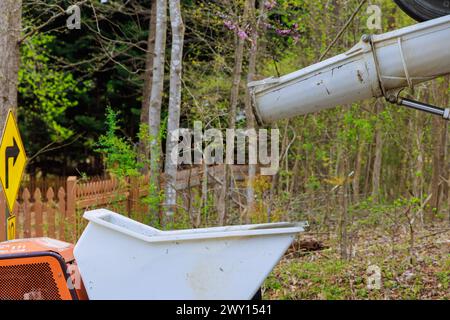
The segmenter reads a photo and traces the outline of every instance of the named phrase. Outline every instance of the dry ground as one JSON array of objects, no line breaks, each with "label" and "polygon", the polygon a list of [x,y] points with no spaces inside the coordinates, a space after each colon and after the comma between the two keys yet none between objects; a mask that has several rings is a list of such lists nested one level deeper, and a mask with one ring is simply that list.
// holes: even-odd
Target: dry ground
[{"label": "dry ground", "polygon": [[[338,240],[334,238],[329,238],[324,234],[305,234],[299,237],[303,239],[313,237],[329,247],[319,251],[303,252],[298,249],[291,249],[277,266],[267,279],[263,287],[263,299],[446,299],[450,299],[449,279],[450,275],[450,229],[447,221],[442,222],[416,232],[412,256],[410,249],[410,233],[406,228],[399,231],[394,240],[376,228],[368,228],[358,232],[358,239],[353,240],[352,257],[348,262],[340,259],[338,248]],[[368,266],[377,266],[381,272],[380,288],[368,289]]]}]

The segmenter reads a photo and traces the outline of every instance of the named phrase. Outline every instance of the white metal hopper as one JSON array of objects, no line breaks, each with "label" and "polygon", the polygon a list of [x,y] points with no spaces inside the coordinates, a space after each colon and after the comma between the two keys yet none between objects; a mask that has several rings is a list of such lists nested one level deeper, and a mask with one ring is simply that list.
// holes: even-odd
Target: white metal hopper
[{"label": "white metal hopper", "polygon": [[304,231],[305,223],[278,223],[234,226],[170,231],[161,231],[104,209],[85,212],[84,217],[90,222],[75,247],[74,253],[89,299],[251,299],[260,287],[265,279],[293,241],[297,233]]}]

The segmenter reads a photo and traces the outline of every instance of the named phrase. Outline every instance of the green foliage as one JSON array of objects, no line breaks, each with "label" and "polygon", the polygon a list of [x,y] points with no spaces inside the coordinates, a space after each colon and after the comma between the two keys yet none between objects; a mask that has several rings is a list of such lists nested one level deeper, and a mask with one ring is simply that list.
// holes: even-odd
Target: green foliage
[{"label": "green foliage", "polygon": [[450,277],[450,256],[449,256],[444,260],[442,271],[440,271],[436,272],[436,276],[438,277],[439,281],[443,287],[445,289],[449,289]]},{"label": "green foliage", "polygon": [[106,124],[107,130],[106,134],[99,137],[96,151],[101,153],[103,155],[107,170],[113,175],[122,178],[139,175],[139,171],[142,167],[142,162],[139,162],[136,148],[129,140],[124,137],[117,135],[120,128],[118,121],[118,112],[115,112],[111,107],[107,107],[106,112]]},{"label": "green foliage", "polygon": [[[148,187],[148,195],[140,200],[148,206],[150,214],[146,214],[144,217],[144,223],[154,226],[168,228],[168,229],[177,227],[177,225],[165,225],[160,223],[158,215],[154,213],[159,213],[161,209],[161,205],[165,200],[165,195],[164,190],[159,188],[160,182],[156,177],[150,176]],[[146,149],[145,154],[139,154],[139,166],[141,167],[151,168],[152,163],[148,157],[149,151],[152,145],[156,146],[152,151],[157,159],[161,159],[160,152],[160,148],[156,147],[166,138],[167,130],[167,119],[164,119],[161,124],[160,130],[156,138],[149,134],[149,128],[147,124],[141,124],[139,130],[138,136],[140,143],[144,145]],[[180,225],[186,225],[183,221]]]},{"label": "green foliage", "polygon": [[20,107],[20,112],[26,119],[25,123],[31,123],[36,120],[47,129],[50,135],[52,141],[58,141],[66,139],[75,133],[71,129],[66,127],[62,124],[66,110],[77,106],[79,101],[73,100],[73,96],[84,94],[90,85],[89,81],[77,81],[72,74],[61,70],[51,65],[48,49],[49,44],[55,41],[55,36],[44,34],[37,34],[27,41],[21,48],[21,66],[19,72],[19,84],[18,91],[21,96]]}]

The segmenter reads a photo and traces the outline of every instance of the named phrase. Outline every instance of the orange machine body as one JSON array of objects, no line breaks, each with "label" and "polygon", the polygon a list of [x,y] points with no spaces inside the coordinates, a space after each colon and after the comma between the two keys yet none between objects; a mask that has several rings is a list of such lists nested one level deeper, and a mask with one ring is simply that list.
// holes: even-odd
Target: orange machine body
[{"label": "orange machine body", "polygon": [[14,240],[0,243],[0,300],[69,300],[88,299],[73,254],[73,245],[68,243],[48,238],[36,238],[28,239]]}]

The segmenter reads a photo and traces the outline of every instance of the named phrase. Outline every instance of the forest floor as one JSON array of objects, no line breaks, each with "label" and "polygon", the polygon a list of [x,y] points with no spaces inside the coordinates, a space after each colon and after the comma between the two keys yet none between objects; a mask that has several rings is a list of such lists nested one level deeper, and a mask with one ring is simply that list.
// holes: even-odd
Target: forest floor
[{"label": "forest floor", "polygon": [[[394,240],[381,232],[376,228],[369,228],[365,230],[360,230],[358,239],[353,241],[351,259],[347,260],[340,259],[339,244],[337,238],[330,238],[325,234],[306,233],[298,237],[301,240],[313,238],[326,246],[323,250],[306,252],[291,248],[267,279],[262,289],[264,299],[375,299],[450,299],[450,228],[448,222],[444,221],[415,232],[413,252],[410,245],[411,241],[410,232],[405,228],[394,235]],[[372,272],[379,269],[378,286],[367,286],[371,279],[376,279],[377,275]]]}]

